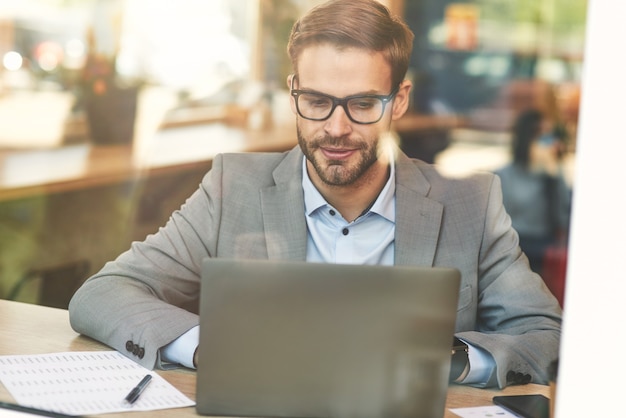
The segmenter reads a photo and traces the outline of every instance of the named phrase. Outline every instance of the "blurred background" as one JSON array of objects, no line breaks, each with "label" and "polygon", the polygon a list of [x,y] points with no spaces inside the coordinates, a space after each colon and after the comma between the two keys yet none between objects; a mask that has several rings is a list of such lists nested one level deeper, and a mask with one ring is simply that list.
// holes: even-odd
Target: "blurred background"
[{"label": "blurred background", "polygon": [[[289,106],[285,80],[291,69],[286,52],[287,35],[298,16],[321,1],[297,0],[0,0],[0,298],[65,307],[76,286],[110,260],[166,222],[169,216],[196,188],[216,152],[234,152],[285,151],[296,145],[294,118]],[[438,164],[448,175],[463,176],[475,170],[497,171],[513,162],[514,126],[521,114],[533,108],[543,116],[542,128],[534,134],[537,145],[549,134],[559,143],[552,168],[543,171],[560,176],[572,191],[581,76],[583,69],[587,0],[485,0],[463,1],[437,0],[380,0],[407,21],[416,36],[409,75],[415,86],[409,113],[394,125],[399,145],[408,155]],[[551,266],[555,276],[549,278],[543,265],[539,268],[562,301],[565,255],[561,250]],[[502,184],[515,195],[532,196],[531,186]],[[567,238],[567,217],[560,225],[559,236]]]}]

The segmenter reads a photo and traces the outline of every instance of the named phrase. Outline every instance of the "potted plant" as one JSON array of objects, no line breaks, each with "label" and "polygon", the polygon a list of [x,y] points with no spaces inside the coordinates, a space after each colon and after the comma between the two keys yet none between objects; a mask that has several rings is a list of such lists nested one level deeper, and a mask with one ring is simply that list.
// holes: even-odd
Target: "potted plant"
[{"label": "potted plant", "polygon": [[95,144],[127,144],[132,142],[134,135],[134,128],[140,82],[133,80],[124,79],[118,72],[116,67],[117,55],[119,51],[119,41],[121,37],[121,24],[123,13],[123,2],[107,0],[96,2],[94,23],[90,29],[87,37],[88,51],[87,57],[80,80],[80,101],[85,112],[91,139]]}]

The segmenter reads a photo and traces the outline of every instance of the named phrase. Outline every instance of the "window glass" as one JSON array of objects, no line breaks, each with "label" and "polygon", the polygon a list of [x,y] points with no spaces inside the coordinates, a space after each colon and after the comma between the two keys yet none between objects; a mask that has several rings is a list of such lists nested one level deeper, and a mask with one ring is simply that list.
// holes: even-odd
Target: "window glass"
[{"label": "window glass", "polygon": [[[66,292],[50,296],[64,301],[78,283],[129,247],[130,243],[156,231],[196,188],[217,152],[285,150],[297,144],[285,78],[292,70],[286,51],[287,37],[296,18],[322,0],[0,0],[0,297],[46,304],[41,276],[61,271],[60,276],[77,278],[52,287]],[[477,0],[470,2],[447,0],[385,0],[385,4],[402,15],[416,35],[409,75],[414,85],[409,113],[394,125],[400,147],[409,155],[438,165],[444,173],[460,177],[478,169],[499,172],[510,216],[527,212],[514,208],[515,195],[536,194],[544,208],[552,207],[538,182],[509,184],[503,168],[513,162],[514,125],[526,110],[539,110],[543,120],[531,153],[545,159],[548,144],[559,143],[558,162],[547,170],[560,173],[567,188],[557,187],[559,197],[572,192],[586,16],[587,0]],[[568,205],[562,199],[558,205],[560,230],[567,223]],[[548,223],[548,214],[539,222],[521,219],[515,225]]]},{"label": "window glass", "polygon": [[258,51],[259,1],[189,0],[0,0],[0,297],[63,306],[78,283],[129,247],[130,242],[156,230],[196,187],[217,151],[241,149],[242,133],[230,127],[247,123],[248,110],[260,100]]},{"label": "window glass", "polygon": [[401,143],[407,153],[438,164],[447,174],[462,176],[477,170],[496,172],[501,178],[504,202],[533,268],[541,273],[562,300],[568,230],[573,183],[587,4],[587,0],[532,0],[528,1],[478,0],[472,2],[423,0],[403,2],[407,21],[417,36],[410,70],[414,82],[413,119],[420,120],[427,114],[438,129],[414,129],[417,123],[399,123]]}]

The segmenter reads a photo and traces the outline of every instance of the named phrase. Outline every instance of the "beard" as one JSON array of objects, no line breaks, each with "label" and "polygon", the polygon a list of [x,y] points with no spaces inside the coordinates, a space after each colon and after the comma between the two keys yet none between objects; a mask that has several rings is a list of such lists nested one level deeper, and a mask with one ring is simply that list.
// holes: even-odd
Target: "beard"
[{"label": "beard", "polygon": [[[365,179],[367,171],[378,161],[379,153],[379,138],[369,141],[363,140],[357,141],[341,138],[332,137],[327,135],[322,137],[309,139],[304,137],[298,125],[297,127],[297,135],[299,145],[304,155],[314,168],[319,178],[326,184],[330,186],[346,186],[354,184],[360,179]],[[326,159],[319,151],[321,147],[336,147],[338,146],[345,146],[356,150],[357,158],[356,163],[353,158],[346,160],[342,160]]]}]

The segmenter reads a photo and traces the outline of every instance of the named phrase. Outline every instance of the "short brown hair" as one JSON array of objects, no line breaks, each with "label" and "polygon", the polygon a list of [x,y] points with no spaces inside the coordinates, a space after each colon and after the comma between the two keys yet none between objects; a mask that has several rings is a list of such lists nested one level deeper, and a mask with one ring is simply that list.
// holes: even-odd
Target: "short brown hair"
[{"label": "short brown hair", "polygon": [[299,56],[304,49],[311,45],[327,43],[341,48],[348,47],[354,47],[383,53],[390,64],[392,69],[392,85],[398,85],[403,81],[407,71],[411,54],[414,35],[408,27],[400,18],[391,14],[387,7],[375,0],[331,0],[312,9],[293,25],[288,44],[288,51],[294,71],[298,74],[297,61]]}]

